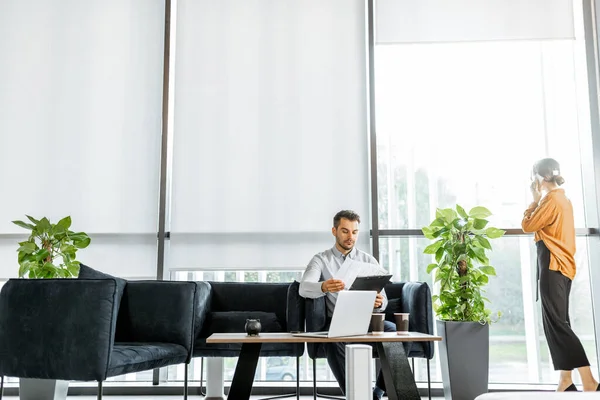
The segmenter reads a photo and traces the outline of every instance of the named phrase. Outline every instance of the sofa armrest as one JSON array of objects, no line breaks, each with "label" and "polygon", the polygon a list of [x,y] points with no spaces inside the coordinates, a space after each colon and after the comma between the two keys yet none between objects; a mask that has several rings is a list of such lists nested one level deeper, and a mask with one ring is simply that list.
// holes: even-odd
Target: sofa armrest
[{"label": "sofa armrest", "polygon": [[327,319],[327,315],[326,302],[325,297],[320,297],[315,299],[305,298],[306,322],[306,331],[309,332],[323,331],[326,327]]},{"label": "sofa armrest", "polygon": [[195,282],[157,281],[128,281],[121,304],[117,326],[116,340],[126,342],[152,342],[178,344],[184,347],[188,352],[188,362],[191,358],[194,338],[195,316],[195,307],[197,303],[197,286]]},{"label": "sofa armrest", "polygon": [[201,281],[195,282],[197,287],[195,311],[195,315],[194,338],[197,339],[201,333],[204,324],[210,311],[210,305],[212,292],[211,285],[207,282]]},{"label": "sofa armrest", "polygon": [[91,380],[102,381],[106,378],[110,355],[113,345],[115,331],[117,285],[115,279],[93,280],[55,279],[11,279],[2,288],[0,295],[0,375],[18,377],[72,380]]},{"label": "sofa armrest", "polygon": [[[402,288],[402,298],[401,296],[402,312],[410,312],[409,323],[409,330],[434,335],[433,320],[432,301],[430,288],[427,283],[419,282],[405,282]],[[434,354],[434,347],[432,342],[424,342],[423,345],[426,355],[430,360]]]},{"label": "sofa armrest", "polygon": [[286,311],[287,315],[287,319],[286,323],[288,331],[304,331],[305,315],[305,299],[299,295],[299,282],[295,281],[289,285],[287,296],[287,306]]}]

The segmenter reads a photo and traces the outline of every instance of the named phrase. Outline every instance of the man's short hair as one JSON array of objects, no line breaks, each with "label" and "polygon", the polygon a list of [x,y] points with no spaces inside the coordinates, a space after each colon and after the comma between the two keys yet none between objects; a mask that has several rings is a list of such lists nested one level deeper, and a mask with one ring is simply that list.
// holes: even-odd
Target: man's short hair
[{"label": "man's short hair", "polygon": [[351,210],[343,210],[339,212],[334,216],[333,220],[333,224],[334,228],[338,228],[339,225],[342,218],[348,219],[350,221],[356,221],[360,224],[360,216],[355,212]]}]

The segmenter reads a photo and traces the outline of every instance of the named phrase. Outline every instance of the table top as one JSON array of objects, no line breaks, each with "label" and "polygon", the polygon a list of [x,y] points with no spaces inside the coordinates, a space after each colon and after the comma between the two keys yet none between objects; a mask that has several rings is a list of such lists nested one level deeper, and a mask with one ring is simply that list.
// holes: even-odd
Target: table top
[{"label": "table top", "polygon": [[336,342],[356,343],[377,342],[411,342],[434,341],[441,341],[442,337],[415,332],[411,332],[399,334],[394,332],[390,333],[386,332],[382,334],[371,334],[356,336],[331,338],[321,337],[294,336],[290,333],[282,332],[277,333],[261,333],[257,336],[249,336],[245,333],[216,333],[207,338],[206,343],[313,343]]}]

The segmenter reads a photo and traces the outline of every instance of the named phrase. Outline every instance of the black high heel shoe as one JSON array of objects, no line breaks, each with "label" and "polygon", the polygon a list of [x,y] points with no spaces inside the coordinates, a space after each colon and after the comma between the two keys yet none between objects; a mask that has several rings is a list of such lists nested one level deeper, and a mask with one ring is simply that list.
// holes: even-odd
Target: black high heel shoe
[{"label": "black high heel shoe", "polygon": [[[573,384],[572,384],[563,391],[578,391],[577,387]],[[600,383],[599,385],[596,391],[600,391]]]},{"label": "black high heel shoe", "polygon": [[600,392],[600,382],[597,387],[596,392]]}]

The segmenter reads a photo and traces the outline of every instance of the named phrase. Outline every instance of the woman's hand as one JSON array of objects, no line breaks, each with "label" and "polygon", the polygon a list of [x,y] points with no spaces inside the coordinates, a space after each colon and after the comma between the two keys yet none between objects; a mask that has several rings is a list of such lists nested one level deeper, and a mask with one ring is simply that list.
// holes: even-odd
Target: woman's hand
[{"label": "woman's hand", "polygon": [[536,179],[531,183],[530,188],[533,197],[533,201],[538,204],[541,199],[542,195],[541,190],[541,182],[540,182]]}]

